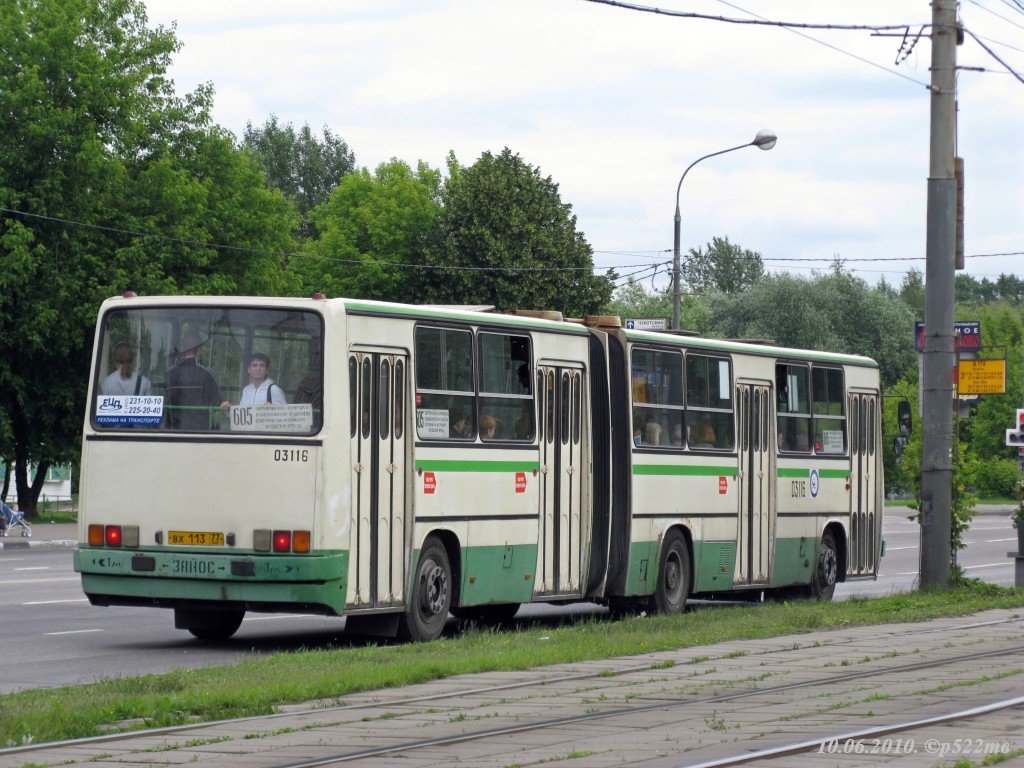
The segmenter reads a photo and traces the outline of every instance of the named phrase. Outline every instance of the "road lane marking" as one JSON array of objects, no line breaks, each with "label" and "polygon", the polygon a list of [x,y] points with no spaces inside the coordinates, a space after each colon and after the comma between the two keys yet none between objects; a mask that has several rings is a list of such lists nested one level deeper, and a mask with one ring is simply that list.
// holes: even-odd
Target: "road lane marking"
[{"label": "road lane marking", "polygon": [[89,629],[69,631],[44,633],[45,636],[54,636],[78,634],[91,633],[99,633],[105,630],[98,628],[96,629]]},{"label": "road lane marking", "polygon": [[80,598],[78,599],[55,600],[45,601],[38,601],[21,603],[24,606],[31,606],[46,605],[68,603],[88,602],[87,598]]},{"label": "road lane marking", "polygon": [[1011,564],[1008,562],[1002,562],[998,563],[984,564],[979,565],[967,566],[963,566],[963,570],[969,570],[985,568],[1002,567],[1009,568]]}]

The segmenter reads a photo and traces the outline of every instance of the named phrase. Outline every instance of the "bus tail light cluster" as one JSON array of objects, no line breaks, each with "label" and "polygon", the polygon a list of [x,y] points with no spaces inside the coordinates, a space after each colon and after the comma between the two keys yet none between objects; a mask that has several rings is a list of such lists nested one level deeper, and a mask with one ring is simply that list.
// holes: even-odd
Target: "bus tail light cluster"
[{"label": "bus tail light cluster", "polygon": [[311,536],[309,531],[301,530],[282,530],[256,529],[253,533],[253,548],[257,551],[272,551],[276,553],[309,553],[311,544]]},{"label": "bus tail light cluster", "polygon": [[87,532],[89,545],[98,547],[102,546],[119,548],[124,547],[139,547],[139,527],[134,525],[113,525],[89,524]]}]

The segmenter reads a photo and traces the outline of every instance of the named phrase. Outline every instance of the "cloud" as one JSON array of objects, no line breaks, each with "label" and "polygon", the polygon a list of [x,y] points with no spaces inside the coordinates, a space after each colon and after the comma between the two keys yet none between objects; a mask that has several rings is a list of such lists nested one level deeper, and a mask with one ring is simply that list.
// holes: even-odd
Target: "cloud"
[{"label": "cloud", "polygon": [[[311,0],[286,6],[259,0],[244,5],[186,0],[149,0],[150,24],[176,22],[182,48],[170,73],[183,91],[210,80],[216,87],[214,119],[237,135],[275,113],[281,121],[329,128],[346,140],[361,165],[372,168],[393,157],[441,168],[450,149],[464,164],[507,146],[558,184],[602,265],[670,259],[676,186],[687,165],[706,154],[750,141],[759,128],[773,128],[780,140],[770,153],[748,148],[706,160],[689,174],[681,194],[686,248],[723,236],[766,257],[848,258],[850,266],[897,283],[909,265],[923,269],[923,262],[855,262],[887,255],[923,256],[930,138],[930,41],[910,42],[931,17],[927,5],[909,0],[872,0],[843,4],[792,0],[750,4],[752,11],[791,21],[843,24],[908,24],[909,36],[852,31],[790,30],[674,18],[575,0],[521,0],[504,4],[451,0],[427,3]],[[1024,250],[1020,221],[1024,86],[1006,73],[962,72],[958,79],[958,150],[967,161],[967,254]],[[964,22],[973,32],[1024,49],[1024,19],[1015,26],[984,10],[988,5],[1013,16],[1004,4],[964,5]],[[660,7],[749,19],[730,2],[667,0]],[[978,276],[1021,271],[1019,256],[969,261],[969,271]],[[969,39],[957,54],[972,65],[1002,69]],[[1024,68],[1024,55],[1004,45],[1000,54]]]}]

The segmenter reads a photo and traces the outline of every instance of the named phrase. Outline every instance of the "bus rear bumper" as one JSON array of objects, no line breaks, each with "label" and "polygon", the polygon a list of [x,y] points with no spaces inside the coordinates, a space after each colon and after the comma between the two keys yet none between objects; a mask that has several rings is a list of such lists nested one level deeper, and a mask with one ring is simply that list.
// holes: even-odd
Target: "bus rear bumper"
[{"label": "bus rear bumper", "polygon": [[82,576],[82,587],[90,602],[96,605],[148,606],[172,608],[185,603],[193,605],[204,602],[229,603],[252,611],[273,612],[281,611],[341,615],[344,611],[346,592],[347,552],[302,556],[270,556],[235,553],[227,554],[164,551],[116,551],[79,547],[74,551],[74,567]]}]

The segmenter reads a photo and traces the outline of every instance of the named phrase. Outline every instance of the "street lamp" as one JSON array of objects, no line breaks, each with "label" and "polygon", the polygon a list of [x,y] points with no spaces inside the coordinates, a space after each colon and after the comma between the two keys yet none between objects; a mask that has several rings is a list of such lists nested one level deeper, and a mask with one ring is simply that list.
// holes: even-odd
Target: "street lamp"
[{"label": "street lamp", "polygon": [[673,271],[673,321],[672,328],[677,331],[680,327],[680,230],[681,220],[679,204],[679,197],[682,183],[690,169],[703,160],[750,146],[756,146],[763,150],[771,150],[777,142],[777,137],[771,130],[763,129],[756,134],[755,139],[751,142],[708,154],[699,158],[689,165],[682,175],[677,186],[675,215],[674,220],[674,248]]}]

